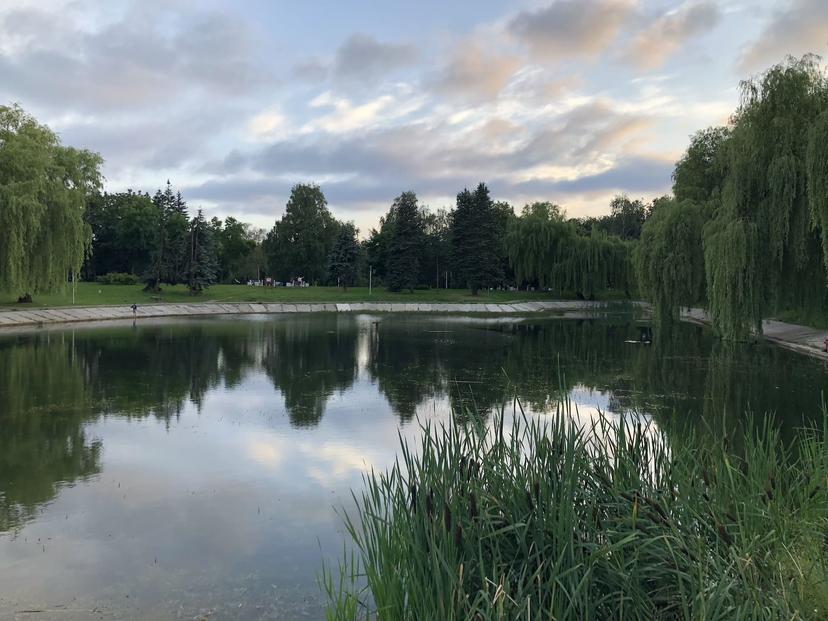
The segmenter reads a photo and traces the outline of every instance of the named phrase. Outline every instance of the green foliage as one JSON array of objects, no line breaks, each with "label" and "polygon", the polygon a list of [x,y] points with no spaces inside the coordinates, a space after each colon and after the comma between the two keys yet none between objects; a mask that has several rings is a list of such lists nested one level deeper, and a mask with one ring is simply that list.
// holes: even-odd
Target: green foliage
[{"label": "green foliage", "polygon": [[451,217],[450,233],[452,248],[452,264],[456,278],[467,287],[475,296],[480,289],[500,285],[503,277],[502,262],[503,237],[498,225],[502,218],[495,209],[495,205],[489,195],[489,189],[481,182],[474,191],[464,190],[457,195],[456,208]]},{"label": "green foliage", "polygon": [[271,274],[279,280],[286,281],[298,277],[304,278],[308,282],[318,284],[324,280],[327,274],[327,265],[328,257],[337,237],[339,224],[333,217],[327,207],[327,201],[320,187],[314,184],[297,184],[292,188],[285,213],[269,233],[264,243],[264,249]]},{"label": "green foliage", "polygon": [[357,231],[352,223],[345,223],[340,228],[339,235],[329,257],[329,278],[331,282],[335,282],[345,290],[356,282],[359,249],[356,237]]},{"label": "green foliage", "polygon": [[419,263],[420,269],[419,284],[439,288],[445,286],[445,274],[450,266],[451,241],[449,236],[450,214],[446,209],[440,209],[435,212],[421,206],[420,215],[423,226],[424,239]]},{"label": "green foliage", "polygon": [[251,270],[250,255],[255,251],[257,244],[253,236],[255,232],[251,226],[241,222],[232,217],[227,217],[223,224],[220,220],[215,221],[214,231],[218,248],[219,266],[219,281],[228,282],[257,276],[256,270]]},{"label": "green foliage", "polygon": [[[433,286],[438,288],[443,286],[445,273],[450,267],[451,241],[449,235],[450,214],[444,208],[434,212],[421,205],[418,210],[421,231],[420,236],[421,241],[417,254],[417,261],[419,272],[416,277],[415,286]],[[396,201],[386,215],[380,218],[378,229],[371,229],[369,237],[364,244],[366,262],[372,267],[375,280],[386,282],[390,257],[390,246],[394,233],[397,214]]]},{"label": "green foliage", "polygon": [[522,214],[512,222],[506,237],[509,258],[518,282],[536,281],[541,287],[548,287],[556,291],[574,291],[583,296],[592,296],[607,289],[615,289],[628,292],[633,288],[631,261],[631,243],[595,230],[587,235],[580,233],[575,222],[566,220],[559,207],[546,203],[536,203],[525,207]]},{"label": "green foliage", "polygon": [[828,271],[828,111],[824,111],[818,117],[809,132],[806,160],[807,189],[811,221],[821,229],[822,251],[826,271]]},{"label": "green foliage", "polygon": [[393,227],[387,249],[385,281],[388,291],[397,292],[405,289],[412,291],[419,281],[420,269],[420,258],[425,240],[422,220],[418,207],[416,194],[412,192],[405,192],[396,198],[392,207],[393,219]]},{"label": "green foliage", "polygon": [[625,193],[614,196],[610,204],[610,214],[598,217],[588,217],[573,220],[579,228],[579,232],[588,235],[594,231],[599,231],[626,240],[635,240],[640,237],[643,224],[651,210],[653,206],[645,204],[641,199],[631,200]]},{"label": "green foliage", "polygon": [[160,188],[151,200],[156,213],[155,223],[156,225],[155,242],[149,249],[149,256],[144,274],[145,290],[152,292],[159,292],[161,282],[173,285],[187,281],[190,257],[190,226],[186,205],[180,194],[174,193],[169,180],[163,193]]},{"label": "green foliage", "polygon": [[189,258],[186,270],[188,288],[191,295],[198,295],[216,281],[216,276],[218,265],[217,253],[213,231],[204,217],[200,208],[196,217],[191,220],[189,234]]},{"label": "green foliage", "polygon": [[417,450],[402,440],[401,458],[387,473],[368,473],[354,513],[345,513],[345,525],[356,549],[341,560],[338,575],[325,570],[322,582],[330,601],[327,618],[340,620],[475,619],[765,619],[824,618],[826,601],[824,532],[828,519],[826,428],[809,430],[794,448],[783,443],[771,421],[746,434],[743,448],[735,455],[722,440],[701,441],[688,434],[676,439],[640,420],[611,421],[602,417],[587,427],[564,406],[553,418],[506,427],[503,413],[489,426],[458,412],[448,427],[427,427]]},{"label": "green foliage", "polygon": [[91,230],[84,217],[87,200],[100,186],[101,157],[91,152],[62,146],[57,136],[18,107],[0,106],[0,291],[28,294],[53,291],[64,288],[70,272],[79,272],[91,240]]},{"label": "green foliage", "polygon": [[654,303],[657,315],[663,318],[678,318],[679,307],[694,305],[704,299],[705,272],[702,234],[705,220],[702,207],[690,200],[682,202],[672,199],[659,203],[643,227],[639,243],[634,247],[633,256],[639,290],[646,298]]},{"label": "green foliage", "polygon": [[759,79],[743,83],[743,99],[726,142],[726,166],[720,206],[705,230],[705,260],[710,309],[717,330],[726,338],[743,339],[753,333],[761,333],[762,316],[784,307],[815,308],[826,303],[825,249],[819,238],[825,235],[824,207],[825,133],[824,112],[828,106],[828,82],[816,56],[806,56],[801,59],[791,59],[770,69]]},{"label": "green foliage", "polygon": [[711,127],[697,132],[691,139],[690,145],[685,153],[677,163],[673,175],[673,193],[678,201],[690,200],[703,203],[719,196],[724,183],[726,167],[726,146],[731,130],[727,127]]},{"label": "green foliage", "polygon": [[84,266],[85,279],[94,280],[97,275],[113,272],[139,274],[144,274],[149,267],[150,257],[154,254],[159,238],[160,215],[148,194],[128,192],[111,194],[107,193],[95,195],[90,199],[86,217],[92,231],[92,244],[91,251]]},{"label": "green foliage", "polygon": [[614,196],[610,204],[611,213],[607,218],[605,233],[616,236],[626,240],[634,240],[640,237],[642,227],[646,218],[647,208],[642,200],[632,200],[624,194]]},{"label": "green foliage", "polygon": [[110,272],[103,275],[98,276],[94,279],[96,283],[108,285],[133,285],[141,283],[141,277],[131,273]]},{"label": "green foliage", "polygon": [[164,227],[164,234],[160,237],[164,242],[162,261],[162,281],[174,285],[186,281],[189,261],[190,227],[186,204],[183,200],[180,193],[173,193],[169,179],[163,193],[159,190],[153,198],[153,202],[160,214],[160,219]]}]

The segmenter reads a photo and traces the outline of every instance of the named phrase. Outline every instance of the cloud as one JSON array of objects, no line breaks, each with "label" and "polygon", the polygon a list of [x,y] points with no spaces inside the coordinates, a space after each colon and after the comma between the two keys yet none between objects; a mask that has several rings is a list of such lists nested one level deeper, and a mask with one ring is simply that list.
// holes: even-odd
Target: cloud
[{"label": "cloud", "polygon": [[338,49],[333,65],[333,71],[336,78],[344,80],[365,80],[383,76],[393,71],[413,64],[418,59],[418,52],[415,46],[408,44],[386,43],[378,41],[372,37],[360,34],[355,34],[348,38]]},{"label": "cloud", "polygon": [[270,109],[254,116],[248,123],[248,131],[254,139],[260,140],[277,137],[286,127],[287,123],[287,119],[283,113],[277,109]]},{"label": "cloud", "polygon": [[301,129],[301,133],[309,133],[320,131],[336,134],[362,130],[378,125],[385,125],[393,123],[419,109],[423,104],[422,98],[415,95],[406,86],[393,93],[386,93],[357,105],[348,98],[335,96],[330,90],[320,94],[309,103],[310,108],[329,108],[331,112],[309,120]]},{"label": "cloud", "polygon": [[292,73],[294,77],[310,82],[321,82],[328,78],[329,72],[329,66],[321,60],[317,58],[312,58],[301,61],[293,67]]},{"label": "cloud", "polygon": [[96,116],[63,122],[60,134],[63,143],[90,149],[104,155],[107,169],[112,171],[143,169],[151,171],[162,171],[158,184],[170,175],[170,170],[202,157],[211,138],[232,125],[232,116],[227,114],[227,108],[214,108],[195,115],[185,112],[171,112],[166,115],[129,117],[111,116]]},{"label": "cloud", "polygon": [[625,21],[630,15],[633,9],[632,3],[625,0],[557,0],[547,7],[539,10],[520,12],[508,23],[508,29],[518,40],[525,44],[536,59],[546,61],[578,56],[596,56],[613,43]]},{"label": "cloud", "polygon": [[514,165],[529,167],[552,163],[569,166],[590,162],[610,151],[617,150],[651,124],[652,120],[642,115],[619,113],[610,102],[598,100],[581,105],[559,118],[556,123],[543,128],[521,149],[514,154]]},{"label": "cloud", "polygon": [[824,55],[828,50],[828,3],[824,0],[792,0],[789,4],[775,12],[754,42],[747,46],[738,62],[739,70],[744,73],[756,71],[782,61],[786,55],[800,55],[811,52]]},{"label": "cloud", "polygon": [[665,14],[635,36],[626,54],[629,59],[642,69],[651,70],[661,66],[690,39],[710,31],[719,22],[720,14],[715,4],[709,1],[683,5],[679,10]]},{"label": "cloud", "polygon": [[554,181],[542,180],[531,180],[517,184],[510,190],[516,192],[540,195],[573,194],[614,191],[654,193],[668,191],[671,184],[671,175],[674,168],[674,162],[662,158],[641,156],[629,156],[620,159],[603,171],[569,180]]},{"label": "cloud", "polygon": [[[343,11],[335,1],[323,37],[311,37],[306,30],[321,10],[298,5],[289,17],[266,2],[244,10],[228,0],[199,3],[192,0],[19,0],[0,4],[0,102],[17,101],[60,133],[65,143],[101,151],[111,192],[129,187],[152,190],[169,177],[180,185],[189,200],[201,201],[218,216],[242,215],[261,225],[283,210],[291,185],[299,181],[319,181],[338,215],[355,214],[366,231],[399,192],[410,187],[436,206],[445,206],[460,189],[487,180],[498,197],[507,200],[547,198],[591,210],[605,209],[604,195],[612,191],[660,191],[669,184],[669,163],[651,155],[678,155],[693,129],[716,121],[735,106],[738,95],[728,64],[709,68],[698,54],[681,64],[683,73],[648,74],[636,82],[618,59],[651,69],[680,54],[692,39],[712,29],[710,55],[733,47],[719,41],[724,33],[758,33],[762,25],[711,0],[536,0],[520,3],[532,9],[510,9],[488,3],[472,16],[451,4],[442,12],[406,10],[404,27],[386,22],[399,8],[375,12]],[[763,38],[743,52],[750,57],[771,54],[765,48],[808,39],[807,32],[826,32],[824,2],[792,0],[789,8],[772,13]],[[668,12],[650,12],[650,5],[678,7]]]},{"label": "cloud", "polygon": [[382,78],[398,70],[414,65],[419,57],[419,50],[413,44],[382,42],[370,36],[362,34],[352,34],[338,47],[331,61],[325,61],[319,58],[308,58],[294,65],[292,72],[295,77],[311,82],[322,82],[329,79],[338,86],[364,86],[365,81]]},{"label": "cloud", "polygon": [[118,20],[97,24],[91,29],[79,23],[73,14],[55,11],[49,13],[35,9],[23,9],[0,15],[0,40],[11,38],[14,43],[0,50],[0,97],[26,100],[43,107],[92,111],[133,109],[150,106],[169,109],[172,100],[179,101],[195,95],[233,96],[250,92],[266,81],[266,73],[249,60],[249,46],[252,35],[244,23],[231,17],[214,13],[181,14],[172,29],[163,18],[168,16],[159,9],[136,4],[130,6]]},{"label": "cloud", "polygon": [[[186,192],[193,197],[214,202],[255,205],[256,211],[283,205],[292,181],[319,180],[331,204],[341,210],[358,212],[378,204],[387,205],[403,189],[412,188],[426,197],[449,197],[481,180],[490,182],[507,201],[532,189],[549,198],[551,193],[576,191],[578,179],[590,179],[584,185],[618,187],[632,192],[640,189],[637,180],[657,178],[648,159],[636,169],[611,175],[608,171],[628,157],[636,159],[631,148],[651,122],[650,118],[616,111],[611,101],[594,100],[534,124],[492,114],[456,126],[440,115],[427,116],[398,125],[376,126],[369,130],[343,134],[318,132],[277,141],[264,148],[247,154],[234,153],[212,171],[214,178]],[[661,176],[669,184],[670,169],[659,161]],[[628,186],[624,185],[623,174],[631,174]]]},{"label": "cloud", "polygon": [[498,53],[484,47],[480,42],[469,40],[454,49],[450,54],[447,63],[431,85],[436,92],[445,95],[475,102],[490,100],[498,96],[521,66],[520,60],[512,55]]}]

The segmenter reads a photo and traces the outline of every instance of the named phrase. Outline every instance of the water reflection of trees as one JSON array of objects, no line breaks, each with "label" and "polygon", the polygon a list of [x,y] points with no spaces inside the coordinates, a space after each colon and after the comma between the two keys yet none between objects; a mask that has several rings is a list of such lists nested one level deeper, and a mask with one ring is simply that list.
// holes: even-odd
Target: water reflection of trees
[{"label": "water reflection of trees", "polygon": [[88,415],[89,393],[86,386],[83,364],[74,357],[71,344],[64,335],[47,340],[28,342],[6,342],[0,345],[0,532],[13,528],[34,516],[39,506],[53,498],[60,486],[97,474],[100,470],[100,443],[87,437],[81,425]]},{"label": "water reflection of trees", "polygon": [[336,392],[342,392],[353,384],[357,375],[357,359],[358,327],[354,317],[347,315],[326,314],[297,316],[289,320],[269,323],[262,336],[263,343],[262,367],[277,389],[283,394],[285,407],[294,426],[304,427],[316,425],[323,417],[328,400]]},{"label": "water reflection of trees", "polygon": [[215,388],[240,386],[248,373],[265,374],[281,395],[292,425],[306,427],[319,424],[332,397],[351,389],[362,371],[404,422],[413,418],[420,407],[446,397],[454,408],[474,417],[511,404],[515,395],[534,411],[547,411],[576,386],[606,394],[608,411],[650,413],[663,423],[676,421],[702,429],[741,429],[745,411],[773,411],[789,431],[802,422],[802,414],[816,414],[826,373],[818,364],[775,347],[719,343],[704,329],[685,324],[657,332],[651,344],[636,343],[640,326],[628,320],[534,320],[526,322],[466,322],[441,318],[361,317],[322,314],[293,316],[258,322],[212,321],[98,329],[81,332],[45,332],[0,340],[0,533],[26,520],[64,484],[97,474],[100,469],[100,444],[85,433],[84,424],[102,416],[154,416],[170,424],[188,402],[200,408],[207,394]]},{"label": "water reflection of trees", "polygon": [[162,326],[140,331],[120,328],[89,331],[80,338],[69,332],[31,334],[0,340],[0,532],[14,528],[34,516],[39,506],[51,500],[61,486],[99,473],[101,442],[89,437],[83,426],[103,415],[154,416],[166,421],[178,415],[187,400],[199,405],[207,391],[222,382],[229,386],[238,383],[245,369],[254,367],[257,344],[241,326],[198,324],[191,326]]}]

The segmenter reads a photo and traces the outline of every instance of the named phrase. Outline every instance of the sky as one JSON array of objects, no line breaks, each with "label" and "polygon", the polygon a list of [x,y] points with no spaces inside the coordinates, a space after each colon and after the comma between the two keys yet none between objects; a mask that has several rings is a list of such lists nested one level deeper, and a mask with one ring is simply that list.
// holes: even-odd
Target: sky
[{"label": "sky", "polygon": [[519,206],[535,200],[555,201],[572,217],[607,214],[611,197],[619,192],[647,200],[670,191],[672,169],[696,129],[724,124],[739,103],[739,84],[790,54],[816,53],[828,57],[828,0],[527,0],[523,1],[375,0],[0,0],[0,105],[16,103],[58,132],[64,144],[98,151],[104,158],[105,189],[154,191],[170,180],[193,209],[201,207],[210,218],[230,216],[268,229],[282,215],[293,183],[320,183],[335,217],[355,222],[364,237],[401,192],[412,189],[432,209],[452,206],[458,191],[486,181],[494,198]]}]

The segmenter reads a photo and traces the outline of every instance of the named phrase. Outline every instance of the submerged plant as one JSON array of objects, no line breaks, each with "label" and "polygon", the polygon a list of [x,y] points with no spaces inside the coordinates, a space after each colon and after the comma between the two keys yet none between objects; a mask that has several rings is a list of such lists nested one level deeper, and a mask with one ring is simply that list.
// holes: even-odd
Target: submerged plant
[{"label": "submerged plant", "polygon": [[682,436],[680,442],[646,421],[600,417],[587,427],[565,411],[542,422],[519,416],[507,426],[501,413],[490,427],[458,417],[447,426],[425,426],[421,444],[416,452],[403,440],[400,460],[387,473],[368,475],[354,515],[345,515],[345,525],[354,545],[336,571],[326,570],[322,580],[329,597],[328,619],[645,619],[824,618],[828,613],[828,584],[825,564],[828,541],[828,462],[824,428],[804,431],[795,447],[784,445],[770,420],[747,435],[738,455],[731,454],[726,442],[703,442]]}]

